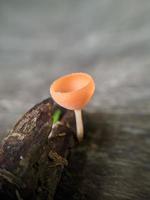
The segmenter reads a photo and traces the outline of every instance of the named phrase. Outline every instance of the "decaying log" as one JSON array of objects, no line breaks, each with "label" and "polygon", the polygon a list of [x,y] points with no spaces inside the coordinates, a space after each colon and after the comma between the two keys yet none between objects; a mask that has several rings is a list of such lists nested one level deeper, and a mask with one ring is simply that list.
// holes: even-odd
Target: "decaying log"
[{"label": "decaying log", "polygon": [[76,144],[75,129],[75,125],[74,114],[72,111],[68,111],[59,107],[62,113],[59,123],[53,129],[52,137],[49,140],[48,137],[52,128],[52,115],[57,108],[58,110],[58,106],[49,98],[40,103],[35,106],[24,115],[17,123],[9,134],[3,141],[0,147],[0,199],[7,199],[11,200],[15,199],[22,200],[28,199],[37,200],[52,199],[57,185],[59,181],[64,165],[67,165],[67,160],[66,158],[70,148],[72,148]]}]

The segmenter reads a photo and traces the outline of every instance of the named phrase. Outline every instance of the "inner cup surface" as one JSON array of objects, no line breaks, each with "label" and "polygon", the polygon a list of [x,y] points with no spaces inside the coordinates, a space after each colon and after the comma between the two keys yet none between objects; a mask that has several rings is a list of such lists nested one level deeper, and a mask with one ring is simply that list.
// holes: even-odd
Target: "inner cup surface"
[{"label": "inner cup surface", "polygon": [[54,90],[55,92],[66,93],[73,92],[77,90],[79,90],[83,88],[88,85],[90,81],[90,77],[86,74],[80,73],[77,73],[69,75],[63,77],[56,80],[53,86],[54,86]]}]

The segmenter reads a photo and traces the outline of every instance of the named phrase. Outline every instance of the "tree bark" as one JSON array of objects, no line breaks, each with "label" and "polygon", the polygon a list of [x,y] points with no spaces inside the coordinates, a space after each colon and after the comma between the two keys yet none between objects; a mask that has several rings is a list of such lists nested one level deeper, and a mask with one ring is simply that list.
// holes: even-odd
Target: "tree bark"
[{"label": "tree bark", "polygon": [[[75,134],[75,124],[74,113],[59,107],[49,98],[43,101],[35,106],[24,115],[17,123],[9,134],[3,141],[0,147],[0,195],[1,199],[18,200],[32,199],[41,200],[47,199],[52,200],[55,192],[56,187],[60,179],[62,171],[64,167],[68,163],[67,158],[70,148],[74,147],[77,142]],[[62,113],[60,121],[53,129],[52,136],[48,140],[48,137],[52,129],[52,115],[56,109],[60,109]]]}]

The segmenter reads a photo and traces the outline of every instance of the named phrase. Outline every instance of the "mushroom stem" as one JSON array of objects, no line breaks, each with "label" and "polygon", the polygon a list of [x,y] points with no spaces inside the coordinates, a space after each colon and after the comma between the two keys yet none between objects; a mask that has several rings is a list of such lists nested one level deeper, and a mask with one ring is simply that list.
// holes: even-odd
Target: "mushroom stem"
[{"label": "mushroom stem", "polygon": [[81,110],[74,110],[75,114],[76,123],[77,137],[80,143],[83,139],[83,136],[84,132],[83,127],[82,114]]}]

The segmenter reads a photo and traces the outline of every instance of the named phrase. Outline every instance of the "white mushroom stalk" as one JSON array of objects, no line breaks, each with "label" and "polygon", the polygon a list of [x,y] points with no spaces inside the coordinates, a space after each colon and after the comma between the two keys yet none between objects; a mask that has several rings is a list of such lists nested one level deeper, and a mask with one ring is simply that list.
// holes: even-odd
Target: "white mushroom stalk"
[{"label": "white mushroom stalk", "polygon": [[75,114],[76,123],[77,137],[79,142],[81,142],[83,140],[84,134],[83,122],[82,117],[82,111],[80,110],[74,110]]}]

